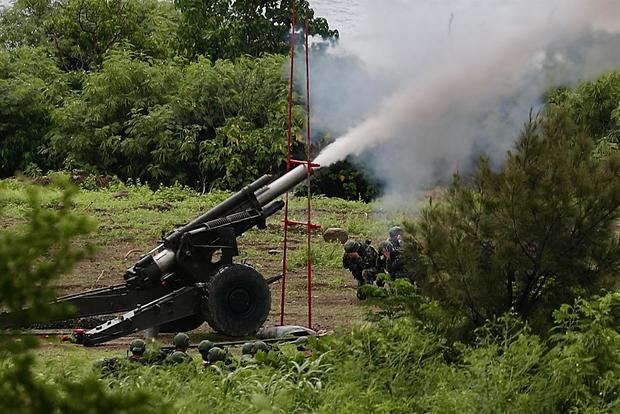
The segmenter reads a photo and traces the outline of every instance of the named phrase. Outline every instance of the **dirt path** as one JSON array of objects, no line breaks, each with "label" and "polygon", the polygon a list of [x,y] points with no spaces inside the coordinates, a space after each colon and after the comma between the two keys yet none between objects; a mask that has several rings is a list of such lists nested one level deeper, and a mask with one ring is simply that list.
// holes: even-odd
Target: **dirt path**
[{"label": "dirt path", "polygon": [[[312,308],[312,328],[319,330],[334,330],[350,326],[353,322],[363,320],[366,308],[359,306],[356,296],[355,281],[346,270],[315,269],[313,273]],[[121,241],[117,245],[102,248],[92,257],[79,263],[71,274],[62,277],[56,287],[60,296],[121,283],[124,271],[135,262],[139,253],[131,254],[125,259],[126,252],[136,249],[134,245]],[[307,326],[308,316],[307,271],[304,267],[287,271],[284,323]],[[254,253],[244,258],[257,265],[266,278],[281,273],[281,256],[266,253],[270,246],[261,246]],[[272,303],[271,311],[265,326],[279,325],[280,319],[281,297],[281,281],[271,284]],[[111,341],[105,346],[110,348],[124,347],[131,341],[132,337]],[[194,331],[195,334],[205,334],[213,331],[206,323]]]}]

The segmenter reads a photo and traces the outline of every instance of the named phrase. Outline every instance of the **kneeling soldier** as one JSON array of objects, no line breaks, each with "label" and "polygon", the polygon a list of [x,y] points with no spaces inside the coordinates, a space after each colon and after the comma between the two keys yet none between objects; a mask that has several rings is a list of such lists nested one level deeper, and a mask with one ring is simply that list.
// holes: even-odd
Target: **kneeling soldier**
[{"label": "kneeling soldier", "polygon": [[166,360],[166,362],[174,364],[192,361],[192,357],[187,354],[187,350],[190,344],[190,340],[187,334],[183,333],[179,333],[174,336],[173,342],[174,347],[175,345],[175,350]]},{"label": "kneeling soldier", "polygon": [[391,242],[387,241],[384,241],[379,244],[379,257],[377,263],[377,268],[387,273],[392,280],[407,278],[409,278],[400,256],[400,251],[394,248]]},{"label": "kneeling soldier", "polygon": [[377,259],[377,251],[368,243],[363,245],[353,240],[349,240],[344,244],[343,267],[351,271],[353,277],[357,280],[358,286],[357,295],[359,299],[365,299],[365,295],[361,292],[360,287],[365,284],[373,284],[377,273],[376,265]]},{"label": "kneeling soldier", "polygon": [[[232,361],[230,356],[226,350],[216,346],[214,346],[208,351],[207,358],[207,362],[206,366],[212,366],[217,364],[219,366],[226,372],[231,372],[236,368],[232,365]],[[220,364],[216,363],[220,362]]]},{"label": "kneeling soldier", "polygon": [[199,353],[200,353],[203,360],[203,364],[204,366],[208,366],[209,365],[208,358],[208,354],[211,349],[215,346],[212,341],[206,340],[204,340],[199,343],[198,348]]},{"label": "kneeling soldier", "polygon": [[135,362],[141,364],[146,364],[147,361],[144,355],[146,351],[146,346],[145,342],[141,339],[134,339],[130,344],[129,350],[130,354],[127,359],[132,362]]}]

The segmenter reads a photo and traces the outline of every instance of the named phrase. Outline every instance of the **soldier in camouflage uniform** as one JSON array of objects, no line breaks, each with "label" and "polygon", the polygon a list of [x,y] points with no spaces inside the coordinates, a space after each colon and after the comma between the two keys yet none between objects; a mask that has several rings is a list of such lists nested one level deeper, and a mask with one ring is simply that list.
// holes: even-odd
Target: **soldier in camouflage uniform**
[{"label": "soldier in camouflage uniform", "polygon": [[145,365],[149,361],[145,358],[146,346],[145,342],[141,339],[134,339],[130,344],[129,350],[131,354],[127,359],[132,362]]},{"label": "soldier in camouflage uniform", "polygon": [[187,354],[187,350],[190,344],[190,340],[187,334],[183,333],[179,333],[174,336],[173,343],[175,347],[175,351],[170,355],[166,358],[166,362],[171,364],[175,364],[189,362],[193,359]]},{"label": "soldier in camouflage uniform", "polygon": [[240,364],[242,365],[246,365],[254,362],[254,356],[256,352],[256,350],[253,342],[247,342],[245,343],[244,343],[241,349],[242,354],[240,360]]},{"label": "soldier in camouflage uniform", "polygon": [[268,353],[270,349],[270,346],[266,343],[264,341],[258,340],[253,343],[254,351],[255,354],[260,351],[261,352]]},{"label": "soldier in camouflage uniform", "polygon": [[402,239],[403,231],[399,226],[395,226],[391,228],[390,228],[388,232],[388,237],[387,241],[389,241],[392,245],[395,250],[400,250],[402,246]]},{"label": "soldier in camouflage uniform", "polygon": [[379,256],[377,262],[377,269],[388,274],[392,280],[404,278],[409,278],[409,277],[404,267],[404,265],[400,256],[400,251],[394,248],[391,242],[387,241],[384,241],[379,244]]},{"label": "soldier in camouflage uniform", "polygon": [[198,350],[201,355],[203,362],[203,366],[208,366],[209,362],[208,361],[208,354],[211,349],[215,346],[211,341],[208,340],[204,340],[200,342],[198,346]]},{"label": "soldier in camouflage uniform", "polygon": [[215,365],[220,367],[224,372],[232,372],[236,368],[231,357],[226,349],[215,346],[209,350],[207,356],[206,367]]},{"label": "soldier in camouflage uniform", "polygon": [[358,281],[358,299],[364,299],[365,297],[359,288],[365,284],[373,284],[377,273],[376,265],[378,256],[376,250],[371,246],[369,242],[363,245],[353,240],[348,240],[344,245],[343,268],[350,270],[353,276]]},{"label": "soldier in camouflage uniform", "polygon": [[219,361],[223,363],[225,363],[229,358],[228,353],[223,349],[219,347],[215,346],[208,351],[207,358],[207,363],[208,365],[212,365]]}]

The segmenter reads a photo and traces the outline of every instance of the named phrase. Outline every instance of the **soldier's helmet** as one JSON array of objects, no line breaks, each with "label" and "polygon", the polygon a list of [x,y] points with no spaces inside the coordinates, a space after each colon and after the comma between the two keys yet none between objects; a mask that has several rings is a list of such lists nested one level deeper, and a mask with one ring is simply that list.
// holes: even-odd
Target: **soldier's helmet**
[{"label": "soldier's helmet", "polygon": [[146,346],[145,342],[141,339],[134,339],[130,344],[130,345],[129,349],[131,353],[138,354],[143,354],[146,350]]},{"label": "soldier's helmet", "polygon": [[347,240],[344,245],[344,251],[347,253],[353,253],[358,251],[360,247],[360,245],[357,241],[353,240]]},{"label": "soldier's helmet", "polygon": [[398,236],[403,234],[403,230],[398,226],[393,226],[395,227],[390,228],[388,232],[389,237],[391,238],[395,238]]},{"label": "soldier's helmet", "polygon": [[213,363],[219,361],[226,361],[227,357],[227,352],[221,348],[216,346],[214,346],[208,351],[207,360],[211,363]]},{"label": "soldier's helmet", "polygon": [[165,360],[169,363],[180,363],[187,362],[191,361],[191,357],[190,357],[185,353],[181,351],[175,351]]},{"label": "soldier's helmet", "polygon": [[269,352],[269,347],[265,342],[261,341],[256,341],[255,340],[254,345],[255,352],[262,351],[266,353]]},{"label": "soldier's helmet", "polygon": [[213,348],[214,346],[213,342],[212,342],[208,340],[204,340],[199,343],[198,348],[199,353],[204,357],[208,354],[209,350]]},{"label": "soldier's helmet", "polygon": [[379,253],[382,254],[384,250],[389,251],[387,252],[392,253],[394,250],[393,244],[391,242],[387,241],[383,241],[379,243],[378,248]]},{"label": "soldier's helmet", "polygon": [[174,338],[173,341],[173,345],[178,348],[188,348],[190,344],[190,340],[188,335],[184,333],[177,333]]},{"label": "soldier's helmet", "polygon": [[251,342],[248,342],[244,343],[241,350],[243,355],[253,355],[254,353],[254,344]]}]

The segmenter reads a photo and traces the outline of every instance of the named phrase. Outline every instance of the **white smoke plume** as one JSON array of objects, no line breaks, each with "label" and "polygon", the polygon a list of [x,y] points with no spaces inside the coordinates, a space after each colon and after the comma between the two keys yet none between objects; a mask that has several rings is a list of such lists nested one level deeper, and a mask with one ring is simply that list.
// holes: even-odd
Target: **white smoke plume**
[{"label": "white smoke plume", "polygon": [[567,85],[592,78],[607,70],[620,67],[620,38],[614,36],[620,31],[620,0],[545,0],[538,2],[527,0],[396,0],[380,1],[358,1],[367,16],[354,39],[341,38],[340,45],[323,57],[317,56],[311,61],[312,103],[314,110],[313,130],[331,133],[338,138],[314,159],[324,167],[353,154],[363,168],[371,168],[386,184],[388,193],[409,194],[450,175],[457,169],[465,169],[483,152],[500,163],[532,109],[540,105],[545,92],[552,86]]}]

